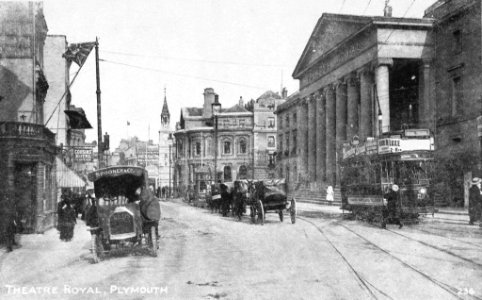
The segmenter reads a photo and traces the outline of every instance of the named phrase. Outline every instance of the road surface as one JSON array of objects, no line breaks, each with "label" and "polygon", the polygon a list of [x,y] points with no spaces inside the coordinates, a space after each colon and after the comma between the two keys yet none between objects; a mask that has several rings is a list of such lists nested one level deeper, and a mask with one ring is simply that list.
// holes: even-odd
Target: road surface
[{"label": "road surface", "polygon": [[55,229],[43,235],[24,236],[22,246],[11,253],[0,255],[0,281],[2,289],[1,299],[243,299],[482,299],[482,231],[477,227],[435,224],[408,225],[401,229],[388,225],[388,231],[359,221],[344,220],[339,216],[311,210],[300,211],[295,225],[290,223],[287,213],[282,224],[277,214],[268,214],[264,225],[252,225],[248,216],[239,221],[231,217],[225,218],[204,209],[189,206],[180,202],[161,202],[163,218],[160,225],[161,251],[159,257],[152,257],[140,252],[127,254],[123,253],[107,258],[98,264],[93,264],[89,253],[90,237],[84,224],[77,225],[74,240],[69,243],[59,241]]}]

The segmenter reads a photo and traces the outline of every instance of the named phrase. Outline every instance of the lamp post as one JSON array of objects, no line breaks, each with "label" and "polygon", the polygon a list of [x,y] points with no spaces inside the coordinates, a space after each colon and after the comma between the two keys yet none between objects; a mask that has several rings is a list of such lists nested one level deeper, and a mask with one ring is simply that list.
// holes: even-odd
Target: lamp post
[{"label": "lamp post", "polygon": [[214,181],[216,184],[217,180],[217,166],[218,146],[218,116],[220,112],[221,108],[221,105],[218,100],[218,95],[215,95],[215,99],[214,103],[210,104],[212,105],[212,111],[214,119],[214,142],[215,144],[214,149],[215,147],[214,156]]},{"label": "lamp post", "polygon": [[173,142],[172,134],[170,132],[168,138],[169,156],[169,173],[168,190],[168,197],[171,198],[171,163],[171,150]]}]

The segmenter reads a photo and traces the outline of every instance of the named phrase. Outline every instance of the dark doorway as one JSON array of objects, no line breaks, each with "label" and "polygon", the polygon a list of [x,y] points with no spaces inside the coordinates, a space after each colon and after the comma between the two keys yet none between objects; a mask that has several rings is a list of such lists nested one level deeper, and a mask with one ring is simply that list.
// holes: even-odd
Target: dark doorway
[{"label": "dark doorway", "polygon": [[224,169],[224,182],[231,182],[232,180],[232,176],[231,167],[229,166],[225,166]]},{"label": "dark doorway", "polygon": [[247,167],[245,165],[241,165],[243,166],[240,166],[239,170],[238,179],[247,179]]},{"label": "dark doorway", "polygon": [[35,219],[37,206],[36,197],[36,163],[15,163],[15,199],[17,218],[21,224],[18,224],[23,233],[33,233],[35,230]]}]

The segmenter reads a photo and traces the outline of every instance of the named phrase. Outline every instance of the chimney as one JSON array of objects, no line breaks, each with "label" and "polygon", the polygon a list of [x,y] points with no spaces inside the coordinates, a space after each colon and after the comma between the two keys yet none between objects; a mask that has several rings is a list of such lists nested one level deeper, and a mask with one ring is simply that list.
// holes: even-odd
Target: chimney
[{"label": "chimney", "polygon": [[204,118],[211,118],[212,116],[212,103],[214,103],[215,99],[215,95],[217,96],[214,92],[213,88],[205,88],[203,95],[204,95],[203,115]]},{"label": "chimney", "polygon": [[386,0],[385,2],[384,13],[384,17],[392,17],[392,8],[393,7],[389,6],[389,0]]},{"label": "chimney", "polygon": [[239,102],[239,106],[242,107],[244,106],[244,102],[242,96],[240,96]]}]

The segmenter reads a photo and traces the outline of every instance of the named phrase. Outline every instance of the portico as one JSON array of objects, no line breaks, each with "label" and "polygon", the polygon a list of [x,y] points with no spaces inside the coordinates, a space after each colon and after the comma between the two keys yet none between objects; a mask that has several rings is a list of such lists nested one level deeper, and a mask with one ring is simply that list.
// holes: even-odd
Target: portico
[{"label": "portico", "polygon": [[[342,145],[356,136],[362,141],[375,136],[404,128],[433,128],[433,112],[429,110],[432,72],[431,67],[433,43],[431,33],[432,19],[405,19],[389,17],[376,17],[324,14],[319,20],[305,48],[293,73],[293,77],[300,80],[300,91],[295,100],[298,113],[298,142],[298,160],[303,168],[298,168],[298,172],[304,172],[310,187],[323,188],[329,185],[335,186],[339,184],[339,170],[337,163]],[[288,102],[278,108],[278,115],[283,116],[283,110],[293,106]],[[290,174],[290,178],[299,178],[299,174]]]}]

